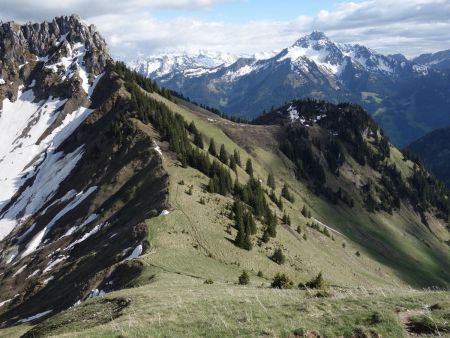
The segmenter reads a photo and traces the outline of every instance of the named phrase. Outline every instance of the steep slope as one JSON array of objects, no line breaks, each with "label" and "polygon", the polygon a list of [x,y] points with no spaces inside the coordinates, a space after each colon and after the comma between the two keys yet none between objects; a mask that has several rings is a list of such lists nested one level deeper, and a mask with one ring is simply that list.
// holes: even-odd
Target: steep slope
[{"label": "steep slope", "polygon": [[113,71],[111,60],[105,43],[93,26],[87,26],[76,16],[57,18],[50,23],[18,25],[13,22],[2,24],[0,54],[3,83],[0,88],[2,106],[0,121],[3,132],[1,136],[0,269],[0,324],[7,325],[23,321],[27,318],[57,312],[99,292],[120,287],[135,275],[139,267],[127,269],[127,257],[137,256],[148,248],[145,241],[147,229],[140,223],[165,209],[167,186],[167,177],[154,143],[158,136],[156,132],[151,136],[141,130],[140,124],[129,119],[133,114],[123,82]]},{"label": "steep slope", "polygon": [[[270,209],[278,214],[276,235],[265,242],[263,238],[266,227],[264,217],[256,218],[257,232],[251,236],[252,250],[237,247],[237,226],[231,208],[236,191],[222,194],[209,192],[215,174],[204,170],[196,154],[207,153],[197,148],[178,148],[174,142],[183,133],[167,137],[168,143],[160,143],[164,166],[169,174],[169,212],[163,216],[146,221],[151,250],[137,259],[144,267],[132,284],[133,288],[116,291],[86,302],[47,319],[33,327],[25,336],[68,335],[72,336],[149,335],[153,336],[183,334],[188,326],[192,336],[230,336],[267,334],[273,336],[317,330],[331,337],[372,331],[387,337],[401,337],[405,332],[396,313],[399,309],[421,309],[423,304],[439,304],[443,312],[433,312],[433,318],[442,325],[449,300],[448,292],[418,292],[409,286],[448,285],[448,249],[444,243],[449,237],[445,221],[437,217],[438,209],[432,202],[423,210],[415,211],[409,193],[417,188],[409,179],[417,169],[383,138],[379,129],[360,108],[350,105],[335,105],[312,101],[297,101],[280,108],[258,120],[261,125],[237,124],[223,119],[190,103],[174,98],[170,100],[151,90],[147,92],[129,83],[130,92],[143,121],[149,119],[143,130],[152,133],[151,125],[159,129],[163,124],[144,111],[150,112],[171,111],[182,116],[182,124],[169,117],[171,130],[176,130],[183,124],[192,142],[200,132],[205,145],[213,138],[218,146],[222,144],[230,156],[237,149],[243,164],[230,174],[243,184],[253,181],[243,168],[249,158],[253,164],[253,176],[263,189],[267,201],[272,189],[264,182],[271,171],[275,179],[277,202],[285,183],[294,199],[281,198],[283,205],[282,209],[270,201]],[[296,283],[308,281],[321,271],[331,286],[325,295],[316,296],[315,290],[272,290],[268,288],[276,273],[284,273]],[[313,172],[300,170],[301,157],[295,158],[282,145],[291,140],[292,130],[300,130],[301,142],[290,142],[295,154],[307,144],[327,178],[315,183]],[[387,186],[395,188],[386,192],[382,174],[389,164],[396,167],[402,178]],[[402,183],[409,190],[400,196],[400,206],[392,206],[392,210],[384,211],[383,199],[400,190]],[[330,139],[338,144],[344,161],[333,162],[327,154]],[[286,261],[280,265],[270,258],[276,248],[282,248]],[[248,271],[251,285],[243,286],[235,285],[242,270]],[[369,192],[374,202],[368,205],[367,191],[362,188],[370,180],[374,181]],[[130,304],[123,308],[109,304],[118,299],[126,299]],[[121,76],[137,83],[142,81],[121,69]],[[290,224],[284,223],[280,217],[284,212],[290,216]],[[305,205],[310,215],[300,213]],[[20,326],[11,330],[28,330]]]},{"label": "steep slope", "polygon": [[[169,72],[162,75],[153,72],[151,76],[166,87],[181,93],[192,100],[235,116],[251,118],[293,99],[309,97],[334,102],[352,102],[362,105],[384,129],[394,144],[403,147],[426,133],[440,126],[450,124],[448,109],[448,92],[449,74],[431,66],[424,58],[410,61],[401,55],[384,56],[364,46],[334,43],[322,32],[314,32],[309,35],[301,38],[292,45],[274,56],[265,59],[251,58],[243,58],[230,65],[221,66],[210,72],[194,73],[186,70]],[[150,75],[142,70],[142,66],[134,65],[134,69],[145,75]]]},{"label": "steep slope", "polygon": [[450,187],[450,128],[444,128],[435,130],[409,145],[406,149],[414,154],[415,154],[434,175],[448,186]]}]

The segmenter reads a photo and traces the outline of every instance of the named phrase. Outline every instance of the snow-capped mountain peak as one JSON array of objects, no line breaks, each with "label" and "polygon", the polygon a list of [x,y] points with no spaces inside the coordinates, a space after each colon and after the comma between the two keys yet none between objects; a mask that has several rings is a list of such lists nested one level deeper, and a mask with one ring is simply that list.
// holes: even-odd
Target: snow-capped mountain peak
[{"label": "snow-capped mountain peak", "polygon": [[163,55],[151,56],[147,58],[141,58],[129,64],[131,68],[135,69],[146,76],[154,78],[160,78],[171,74],[180,73],[188,77],[194,77],[209,73],[216,71],[220,67],[225,67],[230,65],[237,61],[238,57],[229,53],[223,53],[203,50],[195,53],[171,53]]}]

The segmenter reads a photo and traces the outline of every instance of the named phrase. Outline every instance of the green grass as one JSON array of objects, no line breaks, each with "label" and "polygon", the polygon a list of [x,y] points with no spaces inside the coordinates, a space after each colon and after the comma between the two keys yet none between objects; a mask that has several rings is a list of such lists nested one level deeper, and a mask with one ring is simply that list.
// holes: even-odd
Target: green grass
[{"label": "green grass", "polygon": [[[33,333],[46,333],[51,329],[55,336],[64,337],[160,337],[174,336],[193,337],[252,337],[264,335],[270,337],[286,337],[291,333],[300,330],[316,330],[326,337],[350,336],[354,328],[361,328],[366,331],[373,330],[385,337],[404,337],[405,332],[398,318],[397,311],[404,308],[415,309],[427,304],[439,302],[448,305],[449,299],[448,293],[436,292],[422,292],[393,289],[359,290],[332,290],[332,298],[317,298],[306,291],[293,290],[276,290],[259,286],[259,281],[251,277],[251,285],[243,287],[230,283],[215,282],[208,286],[198,279],[168,272],[160,273],[158,278],[148,285],[112,293],[100,299],[91,300],[46,320],[34,328]],[[122,315],[106,322],[102,321],[111,314],[110,310],[100,305],[108,300],[128,299],[129,305],[121,310]],[[98,319],[97,326],[90,325]]]}]

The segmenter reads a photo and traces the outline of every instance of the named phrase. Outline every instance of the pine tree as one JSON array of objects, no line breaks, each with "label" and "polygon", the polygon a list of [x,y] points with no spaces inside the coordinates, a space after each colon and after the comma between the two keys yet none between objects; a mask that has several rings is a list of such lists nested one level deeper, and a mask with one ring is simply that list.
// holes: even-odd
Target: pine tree
[{"label": "pine tree", "polygon": [[199,134],[198,130],[194,122],[193,121],[189,124],[188,129],[188,130],[191,134],[195,135]]},{"label": "pine tree", "polygon": [[240,155],[240,154],[235,148],[233,156],[237,165],[240,166],[242,166]]},{"label": "pine tree", "polygon": [[212,156],[217,157],[217,152],[215,143],[214,139],[211,139],[208,151]]},{"label": "pine tree", "polygon": [[276,248],[278,249],[275,249],[274,253],[271,258],[273,261],[280,265],[285,263],[285,257],[281,248]]},{"label": "pine tree", "polygon": [[237,247],[242,248],[244,247],[245,238],[245,234],[243,230],[244,229],[238,229],[238,231],[234,242]]},{"label": "pine tree", "polygon": [[275,181],[274,177],[272,173],[269,173],[267,180],[267,184],[271,189],[275,189],[276,185],[275,186]]},{"label": "pine tree", "polygon": [[244,234],[244,239],[243,246],[240,248],[246,249],[244,250],[250,251],[252,249],[252,245],[250,235],[247,233]]},{"label": "pine tree", "polygon": [[271,284],[272,289],[273,288],[284,289],[289,289],[293,287],[293,282],[284,274],[277,273],[274,278]]},{"label": "pine tree", "polygon": [[240,276],[239,275],[238,281],[240,285],[248,285],[250,280],[249,274],[244,270]]},{"label": "pine tree", "polygon": [[266,227],[266,228],[261,239],[263,241],[261,242],[268,243],[270,239],[269,230],[268,232],[268,227]]},{"label": "pine tree", "polygon": [[294,202],[294,198],[291,194],[287,185],[285,183],[282,189],[281,195],[287,200],[291,202],[291,203]]},{"label": "pine tree", "polygon": [[301,215],[302,213],[303,217],[308,218],[312,217],[311,216],[310,212],[307,208],[306,205],[303,205],[303,207],[301,211]]},{"label": "pine tree", "polygon": [[290,216],[286,213],[285,212],[282,218],[283,223],[287,225],[291,225],[291,221]]},{"label": "pine tree", "polygon": [[230,169],[234,171],[235,173],[237,172],[237,168],[236,163],[234,156],[231,156],[230,158],[229,165]]},{"label": "pine tree", "polygon": [[198,133],[194,135],[194,144],[201,149],[205,148],[204,147],[203,138],[201,133]]},{"label": "pine tree", "polygon": [[246,232],[252,235],[256,234],[257,230],[256,224],[253,218],[253,216],[251,212],[247,212],[246,215],[245,222],[246,228]]},{"label": "pine tree", "polygon": [[246,169],[245,169],[248,175],[252,177],[253,177],[253,168],[251,159],[248,159],[246,163]]},{"label": "pine tree", "polygon": [[225,149],[224,143],[223,145],[222,143],[220,150],[219,157],[220,161],[226,165],[228,165],[228,158],[229,156]]}]

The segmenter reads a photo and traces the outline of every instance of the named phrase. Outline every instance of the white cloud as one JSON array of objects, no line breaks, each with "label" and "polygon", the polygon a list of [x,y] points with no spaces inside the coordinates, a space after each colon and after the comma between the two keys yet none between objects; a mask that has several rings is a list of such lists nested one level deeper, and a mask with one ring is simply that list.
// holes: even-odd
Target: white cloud
[{"label": "white cloud", "polygon": [[0,15],[4,18],[15,18],[23,21],[38,20],[60,14],[78,13],[89,22],[95,24],[110,44],[114,56],[122,58],[133,58],[139,54],[153,54],[163,51],[208,49],[239,53],[250,53],[283,48],[291,44],[301,36],[315,30],[322,30],[331,38],[339,42],[354,42],[366,45],[384,53],[394,53],[401,52],[410,56],[425,52],[450,49],[450,0],[416,0],[402,1],[380,0],[368,0],[356,3],[350,2],[341,2],[335,8],[319,11],[315,16],[300,16],[291,21],[252,21],[240,24],[224,22],[205,21],[194,17],[180,17],[162,20],[153,15],[155,9],[194,9],[213,8],[221,0],[134,0],[121,2],[109,0],[94,1],[90,0],[74,0],[38,2],[30,0],[19,0],[7,6],[8,1],[0,1]]},{"label": "white cloud", "polygon": [[0,13],[3,19],[13,19],[23,21],[33,21],[45,19],[50,19],[55,16],[61,15],[78,14],[84,18],[91,18],[99,15],[112,14],[119,14],[125,16],[135,13],[147,12],[157,9],[189,9],[208,8],[215,4],[222,2],[222,0],[128,0],[124,1],[118,0],[47,0],[43,1],[29,0],[0,0]]}]

